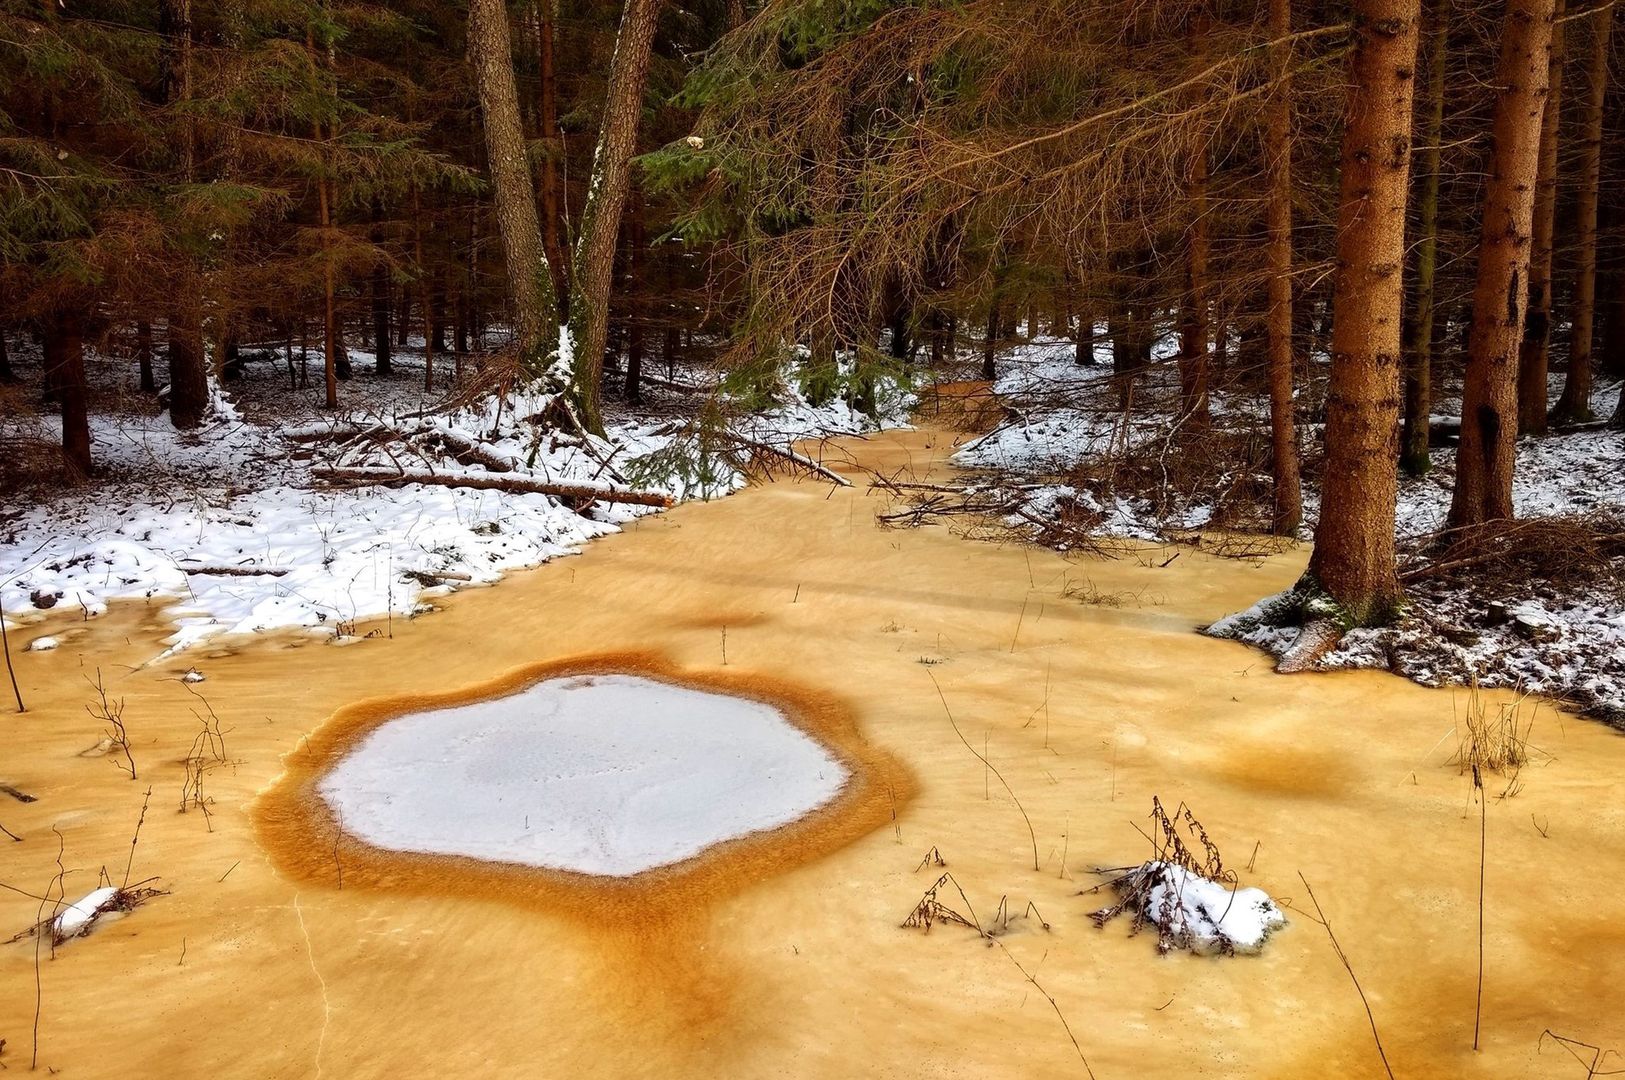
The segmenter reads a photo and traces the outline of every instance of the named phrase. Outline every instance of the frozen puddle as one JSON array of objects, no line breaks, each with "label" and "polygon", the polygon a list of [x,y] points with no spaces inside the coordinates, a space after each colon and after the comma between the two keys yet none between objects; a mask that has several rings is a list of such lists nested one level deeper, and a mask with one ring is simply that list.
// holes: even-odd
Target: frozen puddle
[{"label": "frozen puddle", "polygon": [[598,875],[627,876],[684,860],[719,842],[787,824],[832,799],[846,781],[847,770],[777,710],[760,702],[629,675],[596,675],[552,678],[508,697],[400,717],[380,726],[321,780],[317,789],[349,833],[381,849],[462,856]]}]

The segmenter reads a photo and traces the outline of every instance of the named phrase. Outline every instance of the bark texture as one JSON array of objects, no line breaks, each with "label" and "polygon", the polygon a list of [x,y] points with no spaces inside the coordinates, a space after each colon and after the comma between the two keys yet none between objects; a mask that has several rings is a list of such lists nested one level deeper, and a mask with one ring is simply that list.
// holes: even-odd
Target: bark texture
[{"label": "bark texture", "polygon": [[1510,0],[1505,17],[1495,81],[1497,92],[1492,128],[1493,145],[1485,197],[1462,408],[1462,433],[1457,455],[1457,473],[1449,520],[1455,528],[1513,516],[1512,487],[1518,420],[1518,363],[1527,299],[1535,191],[1554,19],[1554,0]]},{"label": "bark texture", "polygon": [[1401,437],[1400,467],[1411,476],[1425,475],[1431,468],[1429,449],[1429,421],[1432,404],[1432,355],[1436,316],[1435,299],[1441,159],[1441,140],[1451,0],[1431,0],[1429,7],[1429,31],[1427,53],[1427,81],[1419,114],[1418,147],[1415,166],[1420,176],[1412,301],[1404,333],[1405,355],[1403,427]]},{"label": "bark texture", "polygon": [[[197,428],[208,412],[207,372],[202,330],[202,285],[200,272],[189,257],[179,257],[168,324],[169,350],[169,408],[172,425],[181,429]],[[190,0],[163,0],[159,14],[164,101],[168,107],[183,109],[192,96],[192,12]],[[191,122],[176,123],[176,152],[180,160],[179,175],[184,183],[193,181],[195,136]]]},{"label": "bark texture", "polygon": [[1294,368],[1292,318],[1292,242],[1291,85],[1287,77],[1291,67],[1292,47],[1283,40],[1291,32],[1290,0],[1270,0],[1269,13],[1270,37],[1275,41],[1274,72],[1280,83],[1268,107],[1265,132],[1269,195],[1267,219],[1269,280],[1266,328],[1272,446],[1273,530],[1277,535],[1292,535],[1299,526],[1302,515],[1300,467],[1294,408]]},{"label": "bark texture", "polygon": [[1342,144],[1330,381],[1326,406],[1325,481],[1309,576],[1337,605],[1347,624],[1376,624],[1391,618],[1402,596],[1396,572],[1394,529],[1399,408],[1402,290],[1413,99],[1420,5],[1414,0],[1359,0],[1353,5],[1356,41],[1351,61],[1346,121]]},{"label": "bark texture", "polygon": [[[1208,426],[1210,418],[1209,397],[1210,361],[1209,332],[1209,276],[1212,244],[1208,214],[1208,148],[1206,136],[1199,135],[1191,149],[1187,167],[1186,190],[1190,219],[1187,234],[1185,302],[1181,320],[1181,350],[1178,363],[1181,387],[1181,411],[1187,426],[1198,429]],[[1199,17],[1193,21],[1193,36],[1199,39],[1209,31],[1207,19]]]},{"label": "bark texture", "polygon": [[1564,42],[1562,16],[1565,5],[1563,0],[1556,0],[1548,75],[1548,93],[1542,117],[1531,239],[1528,306],[1519,361],[1518,390],[1518,433],[1542,435],[1547,430],[1549,349],[1553,255]]},{"label": "bark texture", "polygon": [[1576,268],[1568,366],[1562,394],[1551,419],[1559,423],[1585,422],[1593,418],[1590,406],[1597,271],[1597,227],[1604,111],[1614,8],[1606,4],[1591,17],[1591,46],[1587,59],[1580,125],[1579,184],[1575,210]]},{"label": "bark texture", "polygon": [[572,295],[571,325],[581,423],[591,431],[602,432],[601,406],[602,374],[617,235],[630,182],[630,162],[635,150],[654,37],[663,0],[629,0],[625,5],[613,57],[603,117],[574,257],[574,287]]},{"label": "bark texture", "polygon": [[63,309],[52,314],[44,325],[43,359],[49,380],[55,389],[60,405],[64,467],[71,478],[88,477],[92,465],[83,346],[83,331],[81,317],[76,309]]},{"label": "bark texture", "polygon": [[511,36],[505,5],[499,0],[469,0],[469,50],[483,121],[494,204],[507,273],[516,342],[524,363],[533,372],[541,370],[554,336],[557,309],[548,265],[542,243],[522,127],[512,63]]}]

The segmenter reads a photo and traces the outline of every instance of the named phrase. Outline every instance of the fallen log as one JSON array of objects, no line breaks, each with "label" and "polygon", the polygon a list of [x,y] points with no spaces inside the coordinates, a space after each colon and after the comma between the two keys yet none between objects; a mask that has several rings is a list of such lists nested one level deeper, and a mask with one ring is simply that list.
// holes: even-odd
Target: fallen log
[{"label": "fallen log", "polygon": [[280,577],[285,576],[289,571],[284,568],[267,568],[247,566],[237,567],[207,566],[185,566],[180,568],[188,575],[251,577],[261,576]]},{"label": "fallen log", "polygon": [[464,572],[449,571],[407,570],[402,572],[403,576],[411,578],[426,587],[436,587],[448,581],[465,582],[472,582],[472,575]]},{"label": "fallen log", "polygon": [[313,477],[327,482],[398,487],[413,484],[453,488],[469,488],[501,491],[518,494],[543,494],[565,499],[652,506],[664,508],[673,505],[671,497],[663,493],[626,488],[615,484],[596,482],[538,480],[514,476],[455,472],[432,473],[426,470],[397,470],[380,467],[320,467],[312,470]]},{"label": "fallen log", "polygon": [[642,383],[680,393],[693,394],[708,394],[713,393],[717,390],[717,386],[704,386],[685,383],[648,374],[642,374],[640,379]]},{"label": "fallen log", "polygon": [[441,423],[425,421],[411,427],[398,427],[383,423],[364,424],[343,421],[330,424],[285,429],[280,435],[288,441],[302,443],[329,441],[344,443],[361,439],[420,440],[437,442],[462,464],[480,464],[492,472],[505,473],[514,471],[518,464],[517,459],[493,446]]}]

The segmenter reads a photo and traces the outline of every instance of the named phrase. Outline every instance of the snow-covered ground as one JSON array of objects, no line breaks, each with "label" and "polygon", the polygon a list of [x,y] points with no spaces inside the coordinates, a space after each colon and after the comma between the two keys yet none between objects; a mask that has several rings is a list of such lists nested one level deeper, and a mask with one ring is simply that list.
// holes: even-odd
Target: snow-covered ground
[{"label": "snow-covered ground", "polygon": [[624,877],[686,860],[723,841],[787,824],[835,797],[848,773],[826,750],[767,704],[629,675],[595,675],[549,679],[509,697],[401,717],[378,728],[322,780],[318,790],[347,831],[382,849],[469,857],[590,874]]},{"label": "snow-covered ground", "polygon": [[[15,625],[61,610],[96,616],[117,599],[159,600],[174,623],[170,652],[226,636],[300,627],[342,640],[369,632],[359,624],[391,614],[407,618],[431,609],[434,596],[570,553],[653,508],[532,493],[425,485],[345,486],[321,484],[312,469],[334,467],[478,474],[483,478],[636,487],[680,499],[722,496],[747,482],[728,458],[713,461],[700,479],[667,469],[641,474],[635,466],[679,440],[697,397],[647,388],[648,408],[612,412],[607,441],[547,436],[527,421],[546,401],[520,394],[452,406],[422,391],[422,353],[396,355],[394,377],[376,377],[371,354],[351,349],[355,377],[341,385],[338,413],[319,408],[319,387],[295,388],[279,364],[250,364],[244,379],[228,384],[212,421],[197,432],[177,433],[149,397],[135,392],[133,364],[91,358],[93,456],[102,474],[93,485],[14,499],[0,513],[0,607]],[[904,421],[912,396],[893,386],[881,397],[878,423],[839,399],[815,409],[787,377],[777,392],[778,405],[747,418],[750,436],[786,448],[792,440],[854,433]],[[55,439],[54,419],[17,415],[0,422],[0,436]],[[30,378],[27,348],[14,349],[13,362]]]},{"label": "snow-covered ground", "polygon": [[[1180,539],[1201,528],[1229,523],[1221,492],[1267,492],[1267,467],[1216,459],[1198,471],[1199,484],[1169,482],[1155,491],[1167,461],[1178,384],[1171,364],[1159,365],[1139,376],[1133,409],[1125,422],[1110,382],[1109,354],[1101,346],[1096,367],[1079,367],[1072,342],[1040,339],[1001,356],[995,390],[1005,408],[1005,422],[961,447],[953,460],[976,473],[977,484],[1026,482],[1004,525],[1050,543],[1068,545],[1068,529],[1046,530],[1039,522],[1082,522],[1090,534],[1146,540]],[[1394,627],[1352,632],[1318,667],[1385,667],[1432,685],[1476,680],[1484,686],[1509,686],[1565,698],[1593,713],[1625,724],[1625,568],[1616,562],[1616,573],[1582,584],[1461,580],[1419,582],[1412,587],[1410,615]],[[1603,428],[1520,439],[1513,495],[1519,518],[1625,511],[1625,435]],[[1395,531],[1408,554],[1443,525],[1450,499],[1455,450],[1447,445],[1432,450],[1433,470],[1426,478],[1400,478]],[[1219,387],[1211,403],[1218,426],[1267,428],[1267,405],[1259,395]],[[1305,520],[1299,538],[1309,539],[1319,510],[1317,430],[1305,424],[1299,432],[1306,451]],[[1218,627],[1279,655],[1297,631],[1250,619]],[[1598,385],[1591,405],[1598,416],[1611,416],[1620,396],[1618,383]],[[1459,415],[1460,399],[1446,390],[1434,406],[1441,419]],[[1166,340],[1154,355],[1164,359],[1175,346]],[[1552,376],[1552,401],[1560,391],[1562,376]],[[1313,411],[1313,400],[1300,405],[1300,414]]]}]

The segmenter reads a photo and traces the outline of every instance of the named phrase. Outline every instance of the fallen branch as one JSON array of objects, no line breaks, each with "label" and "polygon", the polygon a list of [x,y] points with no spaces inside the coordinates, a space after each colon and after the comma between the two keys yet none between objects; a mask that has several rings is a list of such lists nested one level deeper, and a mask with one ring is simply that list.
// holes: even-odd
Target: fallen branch
[{"label": "fallen branch", "polygon": [[241,567],[202,566],[200,567],[181,567],[182,571],[189,575],[250,577],[262,576],[281,577],[287,574],[288,570],[284,568],[266,568],[246,566]]},{"label": "fallen branch", "polygon": [[639,381],[643,384],[686,394],[712,394],[719,388],[715,386],[702,386],[685,383],[648,374],[642,374]]},{"label": "fallen branch", "polygon": [[719,433],[718,438],[750,449],[780,457],[841,487],[852,487],[851,481],[811,458],[787,448],[783,448],[729,431]]},{"label": "fallen branch", "polygon": [[402,576],[415,580],[421,585],[428,587],[436,587],[448,581],[472,582],[473,578],[471,574],[464,572],[453,571],[407,570],[402,572]]},{"label": "fallen branch", "polygon": [[509,475],[502,476],[467,473],[431,473],[425,470],[404,469],[399,471],[380,467],[357,467],[341,468],[319,467],[312,470],[313,477],[327,482],[398,487],[413,484],[444,487],[496,490],[517,494],[542,494],[564,499],[641,505],[665,508],[673,504],[672,498],[664,493],[631,489],[608,483],[533,480]]}]

